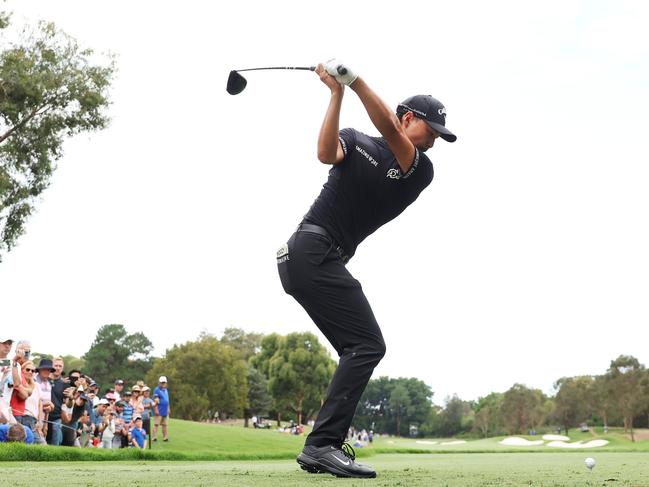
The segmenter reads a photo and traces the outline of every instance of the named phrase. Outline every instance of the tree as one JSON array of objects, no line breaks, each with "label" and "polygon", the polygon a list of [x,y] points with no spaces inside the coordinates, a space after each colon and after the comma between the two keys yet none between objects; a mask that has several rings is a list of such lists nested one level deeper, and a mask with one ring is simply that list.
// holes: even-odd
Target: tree
[{"label": "tree", "polygon": [[393,380],[385,376],[378,377],[380,378],[370,380],[358,403],[353,421],[353,424],[358,428],[362,427],[373,430],[380,433],[389,433],[394,434],[396,431],[396,425],[392,425],[393,419],[389,402],[391,393],[394,386]]},{"label": "tree", "polygon": [[616,402],[613,394],[611,382],[607,374],[605,374],[596,376],[593,391],[594,399],[594,406],[597,412],[601,416],[604,427],[608,427],[611,415],[614,411]]},{"label": "tree", "polygon": [[325,392],[334,372],[336,365],[327,351],[314,334],[307,332],[302,333],[292,333],[277,342],[278,347],[268,363],[269,377],[269,390],[275,399],[279,410],[285,408],[297,414],[298,425],[303,421],[305,411],[317,409],[323,401]]},{"label": "tree", "polygon": [[618,358],[612,361],[607,372],[607,379],[609,383],[609,387],[615,399],[615,404],[623,418],[624,424],[624,431],[629,432],[632,441],[635,441],[633,426],[633,417],[643,412],[646,405],[645,401],[644,380],[645,368],[635,357],[631,356],[620,355]]},{"label": "tree", "polygon": [[267,416],[269,411],[272,406],[272,397],[268,390],[268,382],[264,375],[252,366],[249,364],[248,371],[248,410],[251,415],[260,416]]},{"label": "tree", "polygon": [[191,341],[181,345],[177,345],[166,351],[164,356],[155,360],[152,368],[147,377],[148,383],[156,383],[159,375],[167,376],[174,415],[183,419],[194,420],[206,419],[209,411],[217,411],[223,416],[243,417],[248,397],[248,366],[237,351],[231,347],[220,342],[215,336],[202,334],[197,341]]},{"label": "tree", "polygon": [[224,331],[221,342],[232,347],[234,349],[241,353],[243,359],[247,361],[261,350],[261,342],[264,335],[260,333],[245,332],[244,330],[234,327],[227,327]]},{"label": "tree", "polygon": [[502,427],[502,421],[501,410],[503,399],[503,393],[492,393],[479,399],[474,406],[474,423],[473,428],[480,433],[483,437],[494,436],[501,433]]},{"label": "tree", "polygon": [[549,413],[549,408],[551,404],[543,393],[537,389],[531,389],[521,384],[514,384],[509,390],[505,392],[501,409],[503,420],[503,425],[508,434],[523,433],[542,425]]},{"label": "tree", "polygon": [[471,410],[470,405],[454,394],[451,398],[446,398],[445,408],[440,413],[438,418],[436,434],[443,437],[451,437],[463,431],[464,427],[464,419]]},{"label": "tree", "polygon": [[[431,401],[433,393],[429,386],[419,379],[413,378],[389,378],[384,376],[376,379],[370,380],[358,404],[353,422],[357,428],[364,427],[381,433],[402,434],[402,424],[415,424],[419,426],[429,423],[431,408]],[[400,407],[395,409],[396,399],[392,398],[394,391],[397,387],[406,391],[408,398],[398,401],[404,403],[409,402],[408,407],[404,409]],[[401,391],[395,397],[404,396]]]},{"label": "tree", "polygon": [[80,48],[75,40],[49,23],[40,22],[36,28],[24,29],[17,42],[7,42],[3,37],[4,28],[9,24],[9,16],[0,12],[0,38],[4,47],[0,53],[0,259],[4,251],[10,251],[25,230],[26,220],[33,211],[39,196],[48,187],[57,160],[61,158],[64,139],[79,133],[106,128],[108,120],[105,110],[109,104],[108,91],[114,72],[114,60],[110,57],[104,65],[94,64],[92,50]]},{"label": "tree", "polygon": [[263,337],[260,344],[260,351],[250,358],[250,363],[268,379],[270,379],[270,361],[277,351],[283,338],[282,336],[276,333],[272,333]]},{"label": "tree", "polygon": [[86,354],[82,357],[85,362],[85,372],[96,380],[100,385],[107,384],[112,384],[115,379],[123,379],[127,383],[133,384],[138,380],[142,380],[152,365],[151,353],[153,349],[153,343],[141,332],[129,334],[122,324],[109,324],[101,327],[98,331],[94,341]]},{"label": "tree", "polygon": [[406,387],[402,384],[397,384],[392,390],[390,394],[389,404],[391,413],[396,418],[396,433],[398,437],[402,434],[401,423],[402,418],[407,417],[411,406],[411,401]]},{"label": "tree", "polygon": [[575,427],[592,415],[594,408],[594,393],[595,381],[592,376],[579,376],[577,377],[565,377],[558,380],[554,386],[557,391],[554,402],[555,406],[552,416],[558,421],[568,435],[570,428]]}]

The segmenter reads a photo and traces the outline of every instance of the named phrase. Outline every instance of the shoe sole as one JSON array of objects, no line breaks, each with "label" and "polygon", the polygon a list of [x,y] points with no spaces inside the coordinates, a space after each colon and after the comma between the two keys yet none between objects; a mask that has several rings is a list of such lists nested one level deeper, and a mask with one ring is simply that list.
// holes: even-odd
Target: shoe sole
[{"label": "shoe sole", "polygon": [[376,474],[375,472],[365,475],[359,475],[348,472],[328,463],[323,463],[310,456],[301,453],[296,460],[302,469],[310,473],[328,473],[340,478],[375,478]]}]

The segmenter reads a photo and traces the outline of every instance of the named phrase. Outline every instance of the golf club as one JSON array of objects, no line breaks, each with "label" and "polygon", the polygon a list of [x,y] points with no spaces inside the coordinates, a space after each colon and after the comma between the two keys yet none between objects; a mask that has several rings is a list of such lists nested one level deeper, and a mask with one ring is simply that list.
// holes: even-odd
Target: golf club
[{"label": "golf club", "polygon": [[[273,67],[251,68],[236,70],[232,70],[229,75],[226,89],[229,94],[236,95],[242,92],[245,88],[247,84],[247,80],[239,73],[244,71],[265,70],[304,70],[313,71],[316,69],[314,65],[310,67]],[[344,75],[347,71],[344,66],[339,66],[338,69],[339,74]]]}]

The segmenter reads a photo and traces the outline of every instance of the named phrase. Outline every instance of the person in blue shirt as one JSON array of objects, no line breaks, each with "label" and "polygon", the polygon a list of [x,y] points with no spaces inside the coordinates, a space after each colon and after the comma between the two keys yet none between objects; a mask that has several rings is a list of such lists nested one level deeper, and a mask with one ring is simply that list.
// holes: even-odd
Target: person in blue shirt
[{"label": "person in blue shirt", "polygon": [[154,442],[157,441],[157,435],[158,427],[162,424],[163,441],[168,441],[168,420],[170,416],[171,410],[169,396],[169,392],[167,388],[167,380],[166,376],[161,376],[159,379],[159,386],[154,389],[154,399],[156,403],[154,410],[154,427],[152,437]]},{"label": "person in blue shirt", "polygon": [[[129,391],[127,391],[122,395],[123,399],[121,402],[123,403],[122,417],[124,424],[125,431],[129,431],[130,429],[134,413],[134,409],[130,402],[131,397],[132,393]],[[128,439],[127,435],[122,437],[122,448],[128,447],[130,443]]]},{"label": "person in blue shirt", "polygon": [[32,430],[28,427],[17,423],[12,425],[6,424],[0,424],[0,442],[24,442],[28,444],[32,444],[34,440],[34,436]]},{"label": "person in blue shirt", "polygon": [[140,449],[145,449],[147,445],[147,437],[146,433],[143,428],[143,421],[141,416],[136,416],[133,421],[133,426],[130,432],[130,438],[131,446]]}]

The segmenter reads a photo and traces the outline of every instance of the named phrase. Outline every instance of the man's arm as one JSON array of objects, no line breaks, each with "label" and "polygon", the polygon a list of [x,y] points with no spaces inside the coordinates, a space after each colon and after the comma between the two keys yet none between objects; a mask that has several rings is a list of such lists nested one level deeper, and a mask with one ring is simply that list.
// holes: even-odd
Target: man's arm
[{"label": "man's arm", "polygon": [[132,437],[132,435],[130,435],[131,439],[131,443],[135,448],[140,449],[140,447],[138,443],[137,442],[136,438]]},{"label": "man's arm", "polygon": [[327,73],[322,64],[319,64],[314,72],[319,75],[320,79],[331,91],[331,98],[320,131],[318,141],[318,158],[322,163],[331,164],[336,164],[342,161],[344,157],[344,153],[339,140],[339,121],[342,102],[344,91],[344,85],[340,84],[336,79]]},{"label": "man's arm", "polygon": [[415,157],[415,147],[406,134],[399,120],[395,114],[365,82],[362,78],[358,77],[351,85],[351,89],[358,95],[366,110],[372,122],[386,140],[390,149],[395,156],[403,173],[410,169]]},{"label": "man's arm", "polygon": [[21,400],[26,400],[32,392],[33,388],[29,388],[27,385],[23,385],[22,377],[19,372],[20,365],[16,362],[13,363],[12,372],[13,386],[14,392],[18,395]]}]

